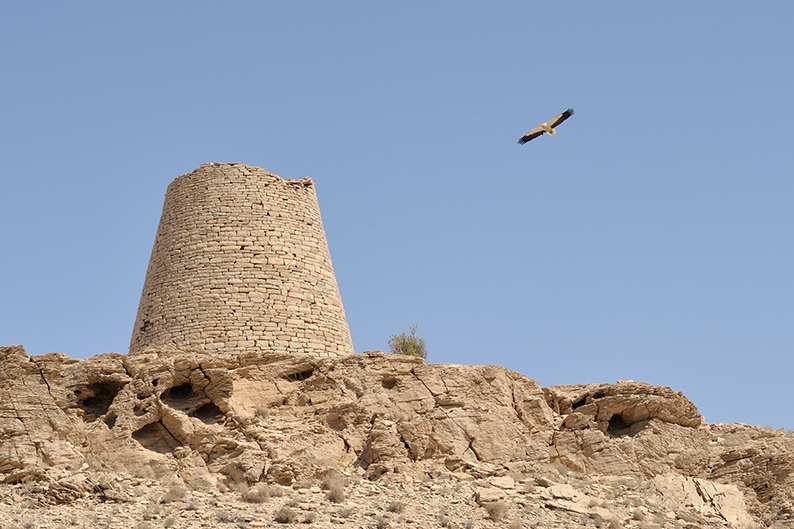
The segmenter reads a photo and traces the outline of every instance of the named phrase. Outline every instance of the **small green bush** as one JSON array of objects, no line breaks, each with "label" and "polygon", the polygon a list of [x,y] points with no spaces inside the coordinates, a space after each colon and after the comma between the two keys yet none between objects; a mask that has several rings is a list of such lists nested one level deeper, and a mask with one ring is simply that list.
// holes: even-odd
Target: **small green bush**
[{"label": "small green bush", "polygon": [[416,335],[417,326],[415,325],[410,327],[411,332],[410,336],[403,333],[399,335],[392,335],[388,341],[391,353],[396,354],[406,355],[419,357],[425,359],[427,358],[427,352],[424,340]]}]

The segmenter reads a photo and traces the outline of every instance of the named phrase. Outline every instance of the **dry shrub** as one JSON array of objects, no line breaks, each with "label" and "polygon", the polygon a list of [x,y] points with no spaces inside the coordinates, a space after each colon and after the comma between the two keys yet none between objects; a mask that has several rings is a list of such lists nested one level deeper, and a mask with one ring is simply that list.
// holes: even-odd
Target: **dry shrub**
[{"label": "dry shrub", "polygon": [[329,488],[327,494],[327,499],[334,503],[340,503],[346,499],[345,490],[342,481],[336,481],[329,485]]},{"label": "dry shrub", "polygon": [[151,466],[145,465],[138,465],[132,468],[131,472],[135,477],[143,479],[151,480],[153,481],[157,479],[157,476]]},{"label": "dry shrub", "polygon": [[508,529],[523,529],[523,524],[518,520],[512,520],[508,525]]},{"label": "dry shrub", "polygon": [[296,485],[298,489],[309,489],[315,485],[315,480],[311,477],[307,477],[301,481],[296,484]]},{"label": "dry shrub", "polygon": [[387,511],[394,513],[398,513],[398,514],[403,512],[405,508],[405,504],[401,502],[392,501],[387,508]]},{"label": "dry shrub", "polygon": [[321,488],[324,490],[329,490],[331,484],[337,481],[341,481],[344,485],[344,476],[338,470],[332,469],[326,472],[321,481]]},{"label": "dry shrub", "polygon": [[288,507],[283,507],[275,513],[274,520],[278,523],[283,523],[281,524],[289,523],[293,523],[297,516],[296,512]]},{"label": "dry shrub", "polygon": [[485,509],[491,519],[495,522],[499,522],[503,520],[506,514],[508,509],[506,505],[500,502],[493,503],[485,504]]},{"label": "dry shrub", "polygon": [[270,490],[267,484],[261,483],[241,491],[241,499],[246,502],[251,503],[265,503],[271,496]]},{"label": "dry shrub", "polygon": [[185,498],[187,493],[183,487],[174,483],[168,490],[161,498],[160,501],[162,503],[169,503],[181,500]]},{"label": "dry shrub", "polygon": [[327,491],[327,499],[332,502],[337,503],[341,503],[345,498],[345,486],[343,477],[338,471],[330,470],[324,477],[322,483],[322,488]]},{"label": "dry shrub", "polygon": [[556,462],[551,465],[557,470],[557,472],[562,476],[567,476],[569,471],[567,467],[563,464],[558,462]]},{"label": "dry shrub", "polygon": [[148,521],[153,519],[155,515],[160,514],[160,506],[153,503],[149,503],[146,507],[142,513],[142,517],[144,521]]}]

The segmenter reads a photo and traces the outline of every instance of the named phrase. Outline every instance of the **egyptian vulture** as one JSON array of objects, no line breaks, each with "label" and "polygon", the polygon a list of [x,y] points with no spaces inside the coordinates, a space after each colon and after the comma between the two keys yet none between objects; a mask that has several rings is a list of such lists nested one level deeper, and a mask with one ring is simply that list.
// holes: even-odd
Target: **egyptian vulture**
[{"label": "egyptian vulture", "polygon": [[574,110],[570,107],[568,110],[556,116],[552,119],[536,128],[531,130],[518,140],[518,143],[522,145],[540,136],[545,133],[548,133],[553,136],[557,135],[554,129],[572,115],[574,114]]}]

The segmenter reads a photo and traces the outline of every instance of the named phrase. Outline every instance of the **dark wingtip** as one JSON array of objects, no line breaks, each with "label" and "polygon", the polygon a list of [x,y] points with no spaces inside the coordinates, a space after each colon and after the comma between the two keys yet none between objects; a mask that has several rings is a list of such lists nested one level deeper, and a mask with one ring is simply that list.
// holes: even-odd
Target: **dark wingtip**
[{"label": "dark wingtip", "polygon": [[566,112],[570,114],[568,115],[572,115],[574,114],[574,110],[573,108],[569,108]]}]

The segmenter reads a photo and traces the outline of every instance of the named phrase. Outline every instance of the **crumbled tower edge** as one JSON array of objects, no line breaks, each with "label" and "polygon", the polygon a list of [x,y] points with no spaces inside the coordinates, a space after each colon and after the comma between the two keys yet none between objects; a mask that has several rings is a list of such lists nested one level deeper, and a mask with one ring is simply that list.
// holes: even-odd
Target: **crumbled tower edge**
[{"label": "crumbled tower edge", "polygon": [[307,354],[322,357],[353,354],[353,347],[325,236],[312,179],[285,180],[260,168],[237,164],[218,164],[212,163],[177,178],[169,185],[148,268],[130,344],[130,353],[150,347],[190,347],[212,352],[267,352]]}]

